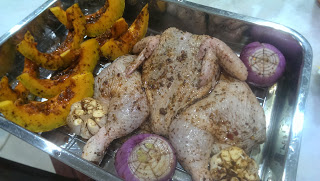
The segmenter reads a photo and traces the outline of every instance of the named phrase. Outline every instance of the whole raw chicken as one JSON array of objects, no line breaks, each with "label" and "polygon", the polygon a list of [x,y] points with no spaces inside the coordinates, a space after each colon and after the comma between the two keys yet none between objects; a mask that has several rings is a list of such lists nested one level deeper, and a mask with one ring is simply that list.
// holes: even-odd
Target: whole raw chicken
[{"label": "whole raw chicken", "polygon": [[90,161],[99,162],[103,156],[106,149],[113,140],[126,135],[137,129],[140,125],[149,115],[149,108],[145,92],[142,89],[141,75],[138,71],[134,71],[130,77],[126,77],[125,72],[126,67],[137,57],[133,55],[121,56],[109,66],[102,71],[95,79],[95,87],[94,98],[100,101],[103,105],[107,113],[106,118],[106,125],[99,129],[97,133],[89,139],[84,147],[82,157]]},{"label": "whole raw chicken", "polygon": [[128,78],[130,73],[134,71],[138,66],[144,62],[142,70],[142,80],[150,106],[150,119],[153,132],[162,135],[168,135],[168,130],[173,118],[183,109],[187,107],[199,99],[207,95],[211,89],[215,86],[219,73],[220,75],[219,65],[227,72],[233,76],[241,80],[246,80],[247,76],[247,69],[240,59],[236,55],[226,44],[219,40],[206,35],[196,35],[173,28],[169,28],[163,32],[160,36],[147,37],[139,42],[134,46],[133,52],[137,53],[141,52],[138,57],[127,70]]},{"label": "whole raw chicken", "polygon": [[192,105],[178,115],[172,122],[170,126],[169,138],[173,146],[177,152],[178,158],[183,167],[192,175],[193,180],[212,180],[208,167],[208,160],[210,160],[210,154],[216,154],[222,149],[232,146],[236,146],[241,148],[248,152],[254,146],[264,141],[266,136],[266,127],[264,111],[249,87],[245,82],[233,78],[227,75],[222,74],[220,79],[214,90],[205,98]]},{"label": "whole raw chicken", "polygon": [[[218,39],[204,35],[193,35],[187,32],[183,32],[175,28],[169,28],[160,35],[145,38],[135,45],[133,52],[140,53],[138,57],[127,69],[128,77],[142,62],[142,79],[150,106],[150,118],[152,130],[158,134],[169,136],[170,140],[177,152],[178,158],[183,167],[192,175],[193,180],[212,180],[208,166],[211,153],[217,153],[222,149],[232,146],[237,146],[248,151],[255,145],[264,141],[265,137],[265,116],[263,110],[252,91],[244,81],[247,77],[247,70],[243,63],[227,45]],[[224,71],[219,80],[220,68]]]}]

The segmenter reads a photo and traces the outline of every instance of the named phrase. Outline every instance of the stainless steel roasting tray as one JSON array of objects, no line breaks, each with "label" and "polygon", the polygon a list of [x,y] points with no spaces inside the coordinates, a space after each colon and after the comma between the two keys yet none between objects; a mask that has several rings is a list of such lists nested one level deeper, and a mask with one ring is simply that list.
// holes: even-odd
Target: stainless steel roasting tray
[{"label": "stainless steel roasting tray", "polygon": [[[294,30],[278,24],[217,9],[196,4],[181,0],[177,1],[167,0],[165,9],[157,7],[157,3],[153,0],[150,5],[150,17],[148,34],[159,34],[167,28],[173,26],[186,31],[197,34],[208,34],[219,38],[228,44],[238,55],[244,45],[253,41],[271,43],[283,52],[287,61],[287,67],[284,75],[277,84],[269,88],[259,88],[251,86],[253,91],[264,108],[267,120],[267,139],[265,143],[252,151],[251,155],[259,165],[261,179],[270,181],[275,180],[295,180],[298,161],[305,108],[305,103],[308,90],[312,64],[312,50],[307,40]],[[0,76],[7,75],[13,86],[17,84],[16,77],[22,72],[24,59],[22,55],[17,52],[15,47],[22,40],[24,33],[28,30],[34,35],[40,51],[47,52],[53,51],[66,37],[67,30],[51,13],[48,8],[55,6],[60,6],[65,9],[77,1],[84,13],[92,13],[98,10],[104,4],[104,0],[97,1],[85,0],[74,1],[66,0],[49,0],[0,38]],[[81,152],[86,140],[69,133],[65,127],[40,134],[32,133],[0,116],[0,127],[5,130],[72,167],[96,180],[118,180],[113,164],[115,151],[120,144],[116,141],[111,145],[99,166],[81,159]],[[132,22],[147,1],[127,1],[124,16],[128,22]],[[178,165],[173,180],[191,180],[189,175]],[[50,77],[51,71],[41,70],[41,78]],[[97,70],[102,67],[106,60],[102,60]]]}]

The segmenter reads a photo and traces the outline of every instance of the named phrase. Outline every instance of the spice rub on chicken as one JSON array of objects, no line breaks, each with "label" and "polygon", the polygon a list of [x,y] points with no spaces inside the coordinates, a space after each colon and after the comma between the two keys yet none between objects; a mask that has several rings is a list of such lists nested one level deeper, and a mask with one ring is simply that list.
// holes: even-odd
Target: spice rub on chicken
[{"label": "spice rub on chicken", "polygon": [[128,77],[138,66],[144,62],[142,70],[142,80],[150,106],[150,119],[153,131],[158,134],[163,135],[168,135],[169,127],[173,119],[180,111],[189,106],[197,100],[207,95],[216,84],[220,71],[220,66],[231,75],[241,80],[246,80],[247,74],[247,70],[243,63],[231,49],[223,42],[215,38],[205,35],[194,35],[190,33],[181,31],[175,28],[169,28],[160,35],[146,38],[137,43],[133,49],[134,53],[140,53],[138,57],[127,69]]},{"label": "spice rub on chicken", "polygon": [[[149,116],[152,131],[157,134],[167,136],[175,149],[180,163],[191,175],[193,180],[213,180],[214,176],[209,169],[210,155],[219,153],[223,149],[233,146],[239,147],[248,152],[254,146],[264,141],[266,134],[265,116],[262,108],[249,87],[244,81],[248,74],[246,67],[233,51],[223,42],[215,38],[205,35],[196,35],[173,28],[169,28],[160,35],[144,38],[133,47],[133,53],[141,53],[137,56],[124,56],[119,58],[96,77],[94,98],[98,99],[107,109],[107,122],[95,135],[90,138],[84,148],[82,157],[91,161],[99,161],[111,141],[128,134],[140,126],[143,121]],[[136,70],[143,62],[142,75]],[[222,74],[219,69],[223,69]]]},{"label": "spice rub on chicken", "polygon": [[210,159],[210,154],[216,154],[222,150],[231,146],[237,146],[248,152],[256,145],[262,143],[266,138],[266,124],[264,112],[258,101],[248,85],[244,82],[231,77],[228,75],[222,74],[219,81],[214,89],[208,96],[192,105],[178,115],[172,122],[170,126],[169,139],[173,146],[177,152],[179,162],[192,176],[193,180],[214,180],[208,168],[208,162]]},{"label": "spice rub on chicken", "polygon": [[118,58],[110,65],[101,72],[95,79],[94,98],[98,100],[104,107],[106,120],[104,126],[100,128],[98,132],[89,139],[84,147],[82,157],[90,161],[99,162],[103,156],[106,149],[113,140],[125,136],[138,128],[141,124],[149,116],[149,108],[146,95],[142,88],[141,75],[138,71],[133,72],[130,77],[126,77],[125,72],[126,67],[137,57],[133,55],[126,55]]}]

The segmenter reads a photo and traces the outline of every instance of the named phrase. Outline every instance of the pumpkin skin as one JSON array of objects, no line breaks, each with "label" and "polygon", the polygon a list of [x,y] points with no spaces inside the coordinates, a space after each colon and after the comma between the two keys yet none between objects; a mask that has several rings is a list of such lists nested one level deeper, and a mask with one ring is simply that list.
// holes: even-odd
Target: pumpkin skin
[{"label": "pumpkin skin", "polygon": [[141,11],[126,33],[122,34],[119,38],[116,39],[112,38],[109,40],[103,45],[100,47],[103,56],[108,58],[112,60],[114,60],[120,56],[121,56],[125,54],[130,53],[134,45],[145,36],[148,26],[149,18],[148,3]]},{"label": "pumpkin skin", "polygon": [[111,37],[113,38],[117,38],[127,31],[128,29],[128,25],[124,18],[121,18],[119,19],[112,25],[111,30]]},{"label": "pumpkin skin", "polygon": [[[125,0],[106,0],[106,2],[104,6],[99,10],[95,13],[88,15],[85,16],[86,22],[86,35],[90,37],[96,37],[101,35],[111,28],[111,27],[118,19],[122,17],[124,11],[125,5]],[[54,8],[50,8],[50,10],[56,17],[59,21],[69,29],[71,23],[67,20],[67,16],[65,11],[60,7],[52,7]]]},{"label": "pumpkin skin", "polygon": [[[87,16],[86,32],[87,36],[92,37],[96,37],[102,34],[112,27],[111,26],[118,20],[118,19],[122,17],[124,11],[125,5],[125,0],[107,0],[109,5],[104,13],[103,12],[97,20],[96,17],[92,16],[88,18]],[[101,13],[101,10],[97,11]]]},{"label": "pumpkin skin", "polygon": [[67,17],[66,11],[65,11],[60,7],[56,6],[58,7],[54,7],[50,8],[50,10],[59,21],[68,29],[69,29],[71,25],[69,23]]},{"label": "pumpkin skin", "polygon": [[52,53],[43,53],[39,51],[36,46],[37,44],[34,40],[34,38],[28,30],[25,35],[23,40],[17,45],[17,50],[23,55],[35,63],[39,66],[51,70],[56,70],[65,68],[69,66],[77,56],[75,50],[79,48],[81,43],[83,42],[86,31],[85,28],[86,21],[84,16],[82,13],[78,4],[75,4],[66,10],[66,16],[72,26],[73,30],[69,30],[68,34],[66,39],[57,50]]},{"label": "pumpkin skin", "polygon": [[39,66],[44,67],[51,70],[56,70],[63,67],[67,67],[71,62],[73,60],[64,60],[58,55],[53,53],[51,54],[43,53],[38,51],[36,46],[37,44],[38,43],[34,42],[34,38],[29,31],[25,34],[24,39],[17,45],[17,49],[22,55],[36,63]]},{"label": "pumpkin skin", "polygon": [[82,43],[80,47],[80,56],[79,54],[77,65],[72,69],[70,74],[62,75],[58,79],[54,80],[48,79],[40,79],[34,74],[29,72],[25,72],[18,76],[17,79],[33,94],[39,97],[46,98],[51,98],[59,94],[63,90],[70,85],[71,80],[73,75],[81,73],[90,72],[92,73],[100,57],[99,54],[99,46],[98,42],[94,39],[90,39]]},{"label": "pumpkin skin", "polygon": [[[18,83],[14,89],[13,90],[9,84],[9,81],[7,77],[5,76],[1,78],[0,85],[0,103],[1,101],[10,100],[15,101],[19,99],[20,102],[26,102],[28,98],[27,97],[29,93],[29,91],[25,88],[21,82]],[[39,72],[38,70],[38,66],[37,66],[29,60],[25,58],[23,73],[27,73],[31,76],[38,76]]]},{"label": "pumpkin skin", "polygon": [[86,21],[84,16],[78,4],[76,2],[75,4],[68,8],[66,11],[67,18],[68,22],[71,22],[72,28],[73,31],[70,31],[70,28],[68,33],[69,33],[73,34],[73,38],[71,42],[71,46],[69,48],[73,50],[73,49],[77,49],[80,48],[80,44],[83,42],[85,35],[86,31],[85,24],[86,26]]},{"label": "pumpkin skin", "polygon": [[77,102],[86,97],[93,97],[93,89],[94,79],[92,73],[87,72],[83,74],[78,74],[72,77],[70,85],[63,91],[58,95],[43,102],[32,101],[26,104],[21,104],[8,100],[0,102],[0,111],[4,116],[7,119],[33,132],[43,132],[52,130],[66,124],[66,119],[70,111],[71,105],[76,102]]},{"label": "pumpkin skin", "polygon": [[128,30],[128,25],[124,18],[120,18],[113,24],[111,28],[104,33],[100,35],[95,38],[99,43],[100,47],[101,46],[107,41],[112,38],[118,38]]},{"label": "pumpkin skin", "polygon": [[[128,25],[124,19],[120,18],[104,36],[97,37],[96,39],[90,39],[84,42],[80,46],[80,53],[77,60],[76,62],[75,60],[76,66],[70,67],[65,71],[68,73],[59,77],[54,80],[48,79],[39,79],[36,74],[32,71],[25,71],[19,76],[17,78],[20,82],[23,85],[33,94],[39,97],[46,98],[50,98],[55,96],[68,86],[70,82],[70,78],[72,75],[84,72],[93,72],[94,69],[100,57],[99,54],[100,49],[99,44],[106,41],[112,37],[118,37],[122,34],[128,29]],[[26,59],[25,62],[30,64],[30,61]]]},{"label": "pumpkin skin", "polygon": [[18,96],[16,92],[12,90],[10,86],[9,87],[9,82],[7,77],[5,76],[3,77],[2,78],[0,82],[0,101],[10,100],[14,101],[19,98],[18,97]]}]

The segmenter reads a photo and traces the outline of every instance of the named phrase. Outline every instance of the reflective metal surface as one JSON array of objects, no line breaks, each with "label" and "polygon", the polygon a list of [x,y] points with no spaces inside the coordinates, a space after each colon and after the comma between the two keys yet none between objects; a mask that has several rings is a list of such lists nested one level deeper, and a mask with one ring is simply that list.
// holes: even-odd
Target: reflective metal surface
[{"label": "reflective metal surface", "polygon": [[[301,140],[301,132],[303,127],[305,103],[308,90],[312,63],[312,50],[307,40],[294,30],[278,24],[217,9],[196,4],[186,1],[178,1],[166,0],[166,9],[160,9],[154,1],[150,4],[150,18],[148,34],[159,34],[167,28],[173,26],[186,31],[197,34],[208,34],[219,38],[225,42],[238,54],[244,45],[253,41],[271,43],[283,52],[288,63],[284,76],[273,86],[269,88],[263,88],[251,87],[264,109],[267,120],[267,138],[266,142],[253,150],[251,156],[258,162],[260,169],[260,176],[262,180],[295,180]],[[82,159],[80,157],[85,140],[69,133],[65,127],[41,134],[34,134],[0,117],[0,127],[72,167],[97,180],[117,180],[114,165],[114,153],[120,144],[117,140],[111,145],[101,163],[97,166]],[[17,76],[23,71],[23,56],[16,51],[15,45],[22,40],[24,33],[28,30],[33,34],[40,50],[44,52],[53,51],[65,38],[67,31],[50,12],[47,8],[58,5],[65,9],[72,5],[74,1],[63,0],[59,1],[48,1],[42,6],[0,38],[0,52],[6,52],[5,56],[0,56],[0,61],[7,65],[5,71],[0,76],[7,75],[14,86]],[[124,17],[128,22],[132,22],[143,6],[146,1],[131,1],[126,2]],[[104,0],[96,1],[78,0],[80,6],[85,13],[91,13],[96,11],[104,4]],[[190,180],[190,176],[178,165],[173,180]],[[51,76],[51,71],[41,70],[41,78]],[[103,68],[104,60],[100,64]],[[11,51],[3,51],[7,49]]]}]

